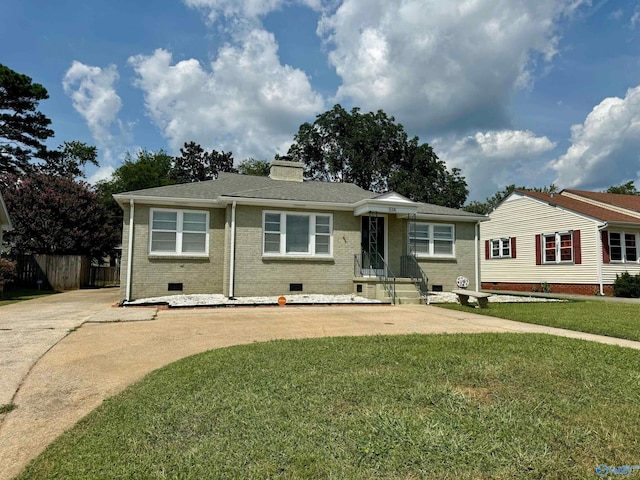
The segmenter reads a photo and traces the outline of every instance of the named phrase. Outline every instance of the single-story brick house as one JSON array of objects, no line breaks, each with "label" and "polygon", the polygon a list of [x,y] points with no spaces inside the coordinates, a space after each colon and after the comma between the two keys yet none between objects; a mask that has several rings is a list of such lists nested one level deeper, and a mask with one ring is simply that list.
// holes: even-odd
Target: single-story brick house
[{"label": "single-story brick house", "polygon": [[2,246],[3,232],[12,229],[12,225],[7,208],[1,193],[0,194],[0,247]]},{"label": "single-story brick house", "polygon": [[479,286],[479,223],[487,217],[454,209],[414,202],[394,192],[379,194],[364,190],[353,184],[303,181],[303,163],[278,160],[272,163],[270,177],[222,173],[215,180],[153,188],[113,195],[124,211],[121,299],[126,301],[170,294],[216,293],[230,297],[286,295],[290,293],[357,294],[373,298],[379,297],[381,278],[401,280],[415,260],[428,278],[429,289],[454,289],[457,276],[469,277],[472,286]]},{"label": "single-story brick house", "polygon": [[603,193],[569,189],[556,193],[548,193],[519,190],[512,193],[490,213],[490,220],[483,223],[481,237],[485,250],[481,263],[482,289],[527,291],[538,290],[548,285],[553,293],[611,294],[616,275],[625,272],[632,274],[640,273],[638,247],[640,240],[640,196]]}]

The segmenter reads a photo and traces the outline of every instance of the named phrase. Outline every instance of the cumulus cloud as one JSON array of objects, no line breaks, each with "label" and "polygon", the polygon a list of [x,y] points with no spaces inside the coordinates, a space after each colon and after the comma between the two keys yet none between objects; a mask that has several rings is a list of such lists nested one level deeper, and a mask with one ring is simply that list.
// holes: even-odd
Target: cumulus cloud
[{"label": "cumulus cloud", "polygon": [[573,125],[571,129],[571,144],[566,153],[550,163],[550,167],[557,173],[556,183],[562,187],[569,188],[600,189],[640,178],[640,85],[627,91],[625,98],[612,97],[605,99],[592,110],[582,124]]},{"label": "cumulus cloud", "polygon": [[246,20],[259,18],[264,16],[271,12],[278,10],[289,4],[299,4],[307,6],[315,10],[320,10],[323,4],[323,0],[214,0],[183,0],[187,6],[201,10],[205,15],[209,23],[213,23],[223,17],[227,19],[233,18]]},{"label": "cumulus cloud", "polygon": [[369,109],[382,108],[402,120],[410,129],[418,131],[489,129],[505,128],[509,123],[507,106],[514,89],[530,86],[538,64],[551,61],[558,54],[559,34],[556,30],[558,21],[569,16],[587,0],[483,0],[448,2],[436,0],[345,0],[334,12],[324,14],[317,31],[325,41],[329,54],[329,60],[342,80],[336,100],[349,99],[356,105]]},{"label": "cumulus cloud", "polygon": [[239,45],[226,45],[219,49],[216,58],[207,70],[195,58],[172,64],[171,52],[159,49],[149,56],[139,55],[128,59],[137,74],[135,85],[144,91],[147,113],[169,141],[171,148],[176,151],[185,141],[193,140],[208,148],[233,152],[235,158],[241,159],[246,157],[271,158],[276,151],[286,151],[298,126],[324,109],[323,98],[312,90],[308,77],[302,71],[280,63],[277,52],[278,48],[273,34],[260,29],[254,29],[246,34]]},{"label": "cumulus cloud", "polygon": [[107,145],[112,136],[111,131],[112,124],[117,123],[117,117],[122,105],[121,100],[116,91],[114,86],[119,77],[116,66],[112,65],[105,68],[86,65],[75,60],[63,78],[63,87],[66,94],[71,98],[74,108],[86,121],[93,137],[99,145]]},{"label": "cumulus cloud", "polygon": [[461,169],[469,186],[471,200],[482,200],[511,184],[531,186],[539,186],[544,170],[544,163],[540,158],[546,153],[554,149],[556,144],[546,137],[539,137],[529,131],[503,130],[501,131],[478,132],[474,135],[458,138],[453,137],[435,140],[432,145],[440,158],[446,162],[449,168],[456,167]]}]

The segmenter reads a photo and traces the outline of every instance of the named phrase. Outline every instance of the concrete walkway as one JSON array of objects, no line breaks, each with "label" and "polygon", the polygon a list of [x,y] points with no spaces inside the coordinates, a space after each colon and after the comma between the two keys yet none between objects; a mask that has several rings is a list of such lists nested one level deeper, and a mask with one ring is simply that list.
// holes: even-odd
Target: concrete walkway
[{"label": "concrete walkway", "polygon": [[[181,358],[211,349],[274,339],[383,334],[511,332],[547,333],[640,349],[640,343],[505,320],[430,306],[380,306],[231,308],[190,310],[161,310],[138,308],[104,308],[112,299],[105,293],[103,306],[94,310],[79,308],[74,315],[86,322],[81,327],[63,338],[32,367],[13,399],[17,408],[0,418],[0,479],[9,479],[16,475],[53,440],[108,398],[158,368]],[[112,320],[124,320],[128,315],[137,320],[155,318],[156,321],[103,323]],[[44,313],[43,306],[38,303],[36,312]],[[4,315],[7,307],[1,307],[0,314]],[[30,302],[23,302],[26,309]]]}]

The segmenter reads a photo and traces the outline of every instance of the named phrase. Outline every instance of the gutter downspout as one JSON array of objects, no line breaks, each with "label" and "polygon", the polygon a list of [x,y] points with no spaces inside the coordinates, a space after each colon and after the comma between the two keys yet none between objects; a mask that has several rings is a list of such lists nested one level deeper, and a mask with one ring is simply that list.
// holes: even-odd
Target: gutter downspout
[{"label": "gutter downspout", "polygon": [[232,205],[231,222],[231,227],[230,250],[229,279],[229,299],[234,299],[234,287],[235,253],[235,244],[236,230],[235,226],[236,216],[236,208],[237,202],[233,201]]},{"label": "gutter downspout", "polygon": [[132,279],[132,258],[133,250],[134,216],[135,213],[134,200],[130,199],[130,209],[129,232],[128,252],[127,263],[127,272],[126,297],[126,301],[131,301]]},{"label": "gutter downspout", "polygon": [[474,231],[474,238],[475,270],[475,279],[476,291],[480,291],[480,287],[481,287],[480,283],[479,262],[479,256],[478,252],[479,244],[479,233],[480,223],[479,220],[476,224]]},{"label": "gutter downspout", "polygon": [[597,258],[598,276],[599,286],[599,292],[601,296],[604,296],[603,283],[603,275],[602,266],[603,262],[602,243],[602,238],[601,231],[608,227],[608,225],[605,221],[605,223],[597,227],[597,250],[596,254]]}]

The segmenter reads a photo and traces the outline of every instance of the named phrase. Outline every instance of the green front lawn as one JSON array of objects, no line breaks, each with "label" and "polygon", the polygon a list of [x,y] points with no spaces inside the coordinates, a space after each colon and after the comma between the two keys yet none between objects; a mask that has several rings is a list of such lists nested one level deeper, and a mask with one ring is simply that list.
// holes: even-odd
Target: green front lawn
[{"label": "green front lawn", "polygon": [[568,302],[520,303],[489,303],[489,308],[480,310],[469,307],[463,307],[457,304],[441,304],[435,305],[456,310],[467,311],[502,318],[524,322],[568,329],[572,330],[633,340],[640,341],[640,304],[624,303],[616,303],[601,301],[572,301]]},{"label": "green front lawn", "polygon": [[467,479],[556,478],[594,478],[597,465],[634,465],[640,461],[640,351],[545,335],[507,334],[477,334],[473,335],[391,336],[281,341],[226,348],[187,358],[157,371],[104,404],[61,437],[25,470],[19,479],[153,478],[239,478],[398,479],[421,478]]},{"label": "green front lawn", "polygon": [[49,295],[57,293],[57,292],[50,290],[42,290],[22,288],[6,288],[4,292],[2,297],[0,297],[0,306],[7,305],[9,304],[32,299],[37,298],[44,295]]}]

